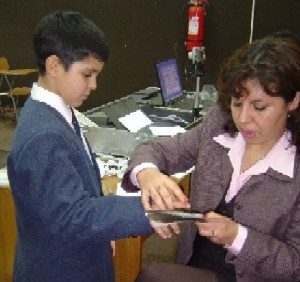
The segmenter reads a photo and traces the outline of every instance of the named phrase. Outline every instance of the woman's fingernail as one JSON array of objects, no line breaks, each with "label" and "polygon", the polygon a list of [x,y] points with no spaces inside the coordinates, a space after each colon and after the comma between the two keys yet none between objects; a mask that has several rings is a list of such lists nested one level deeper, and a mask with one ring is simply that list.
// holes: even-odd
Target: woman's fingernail
[{"label": "woman's fingernail", "polygon": [[187,198],[184,199],[184,204],[189,204],[189,199]]}]

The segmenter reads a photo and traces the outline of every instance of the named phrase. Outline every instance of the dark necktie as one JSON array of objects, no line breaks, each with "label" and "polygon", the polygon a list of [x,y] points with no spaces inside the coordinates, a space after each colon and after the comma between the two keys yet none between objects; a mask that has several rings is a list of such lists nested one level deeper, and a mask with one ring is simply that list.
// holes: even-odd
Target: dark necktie
[{"label": "dark necktie", "polygon": [[[79,124],[76,117],[74,113],[74,111],[72,107],[70,107],[72,115],[72,122],[74,129],[76,133],[79,137],[81,141],[83,143],[84,149],[85,147],[81,134],[81,131],[79,125]],[[101,179],[100,172],[98,168],[98,166],[95,159],[91,149],[88,142],[83,134],[83,138],[84,138],[87,145],[92,162],[93,167],[99,180]],[[100,194],[103,195],[102,191],[101,182],[100,180]]]},{"label": "dark necktie", "polygon": [[70,107],[72,115],[72,122],[74,129],[76,133],[80,138],[83,142],[81,135],[80,127],[79,126],[76,116],[75,116],[73,108]]},{"label": "dark necktie", "polygon": [[[90,156],[93,158],[93,154],[89,145],[89,144],[84,135],[82,137],[81,132],[79,125],[79,124],[75,115],[73,108],[70,107],[72,114],[72,123],[75,131],[77,135],[78,135],[84,146],[85,147],[84,141],[85,140],[86,143],[89,151]],[[84,140],[83,139],[84,137]]]}]

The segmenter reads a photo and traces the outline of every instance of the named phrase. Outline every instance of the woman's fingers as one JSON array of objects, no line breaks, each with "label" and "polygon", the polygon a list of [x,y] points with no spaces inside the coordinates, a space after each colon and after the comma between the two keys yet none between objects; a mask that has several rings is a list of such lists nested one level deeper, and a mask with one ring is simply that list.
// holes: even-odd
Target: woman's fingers
[{"label": "woman's fingers", "polygon": [[209,213],[211,214],[205,216],[205,221],[203,222],[197,222],[196,225],[197,225],[199,234],[203,236],[207,237],[212,241],[219,244],[227,244],[231,245],[235,238],[236,238],[238,231],[238,225],[236,222],[229,218],[215,213]]}]

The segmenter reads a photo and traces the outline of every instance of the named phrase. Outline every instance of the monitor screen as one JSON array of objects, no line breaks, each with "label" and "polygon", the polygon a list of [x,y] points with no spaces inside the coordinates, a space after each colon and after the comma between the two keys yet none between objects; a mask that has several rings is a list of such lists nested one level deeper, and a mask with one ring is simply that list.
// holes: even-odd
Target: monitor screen
[{"label": "monitor screen", "polygon": [[167,103],[171,101],[176,98],[180,97],[182,94],[182,88],[177,64],[175,59],[170,59],[166,60],[160,61],[156,63],[156,67],[160,84],[162,95],[162,96],[164,103]]}]

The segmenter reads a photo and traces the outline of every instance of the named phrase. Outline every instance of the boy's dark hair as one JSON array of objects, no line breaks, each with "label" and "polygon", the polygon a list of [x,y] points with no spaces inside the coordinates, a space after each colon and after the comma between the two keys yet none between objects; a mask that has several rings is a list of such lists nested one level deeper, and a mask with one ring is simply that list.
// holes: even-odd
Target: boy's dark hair
[{"label": "boy's dark hair", "polygon": [[105,62],[108,60],[109,54],[109,47],[106,36],[104,34],[93,22],[79,13],[72,11],[57,11],[47,15],[39,22],[36,28],[33,39],[33,44],[36,60],[37,67],[40,75],[45,74],[45,62],[48,57],[52,55],[57,55],[67,71],[71,64],[77,61],[79,61],[89,56],[93,56],[100,61]]},{"label": "boy's dark hair", "polygon": [[[269,36],[263,39],[255,41],[251,45],[247,44],[230,57],[222,69],[218,81],[219,99],[218,103],[226,110],[230,113],[230,105],[232,96],[239,97],[244,93],[244,83],[248,80],[256,80],[261,86],[267,94],[271,96],[282,97],[286,103],[293,101],[297,92],[300,92],[300,47],[295,40],[288,37],[280,36]],[[294,112],[290,113],[287,123],[287,129],[291,131],[292,137],[291,143],[295,145],[300,153],[300,106]],[[238,131],[231,117],[224,127],[225,131],[233,135]]]}]

